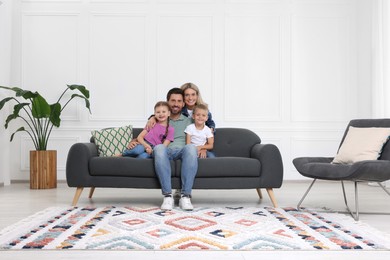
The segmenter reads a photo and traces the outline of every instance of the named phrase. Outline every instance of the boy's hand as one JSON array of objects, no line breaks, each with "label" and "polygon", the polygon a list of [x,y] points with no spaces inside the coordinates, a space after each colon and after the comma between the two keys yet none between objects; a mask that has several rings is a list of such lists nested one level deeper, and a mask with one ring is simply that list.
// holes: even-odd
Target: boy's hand
[{"label": "boy's hand", "polygon": [[200,150],[198,150],[198,157],[201,158],[207,158],[207,155],[206,150],[202,149]]}]

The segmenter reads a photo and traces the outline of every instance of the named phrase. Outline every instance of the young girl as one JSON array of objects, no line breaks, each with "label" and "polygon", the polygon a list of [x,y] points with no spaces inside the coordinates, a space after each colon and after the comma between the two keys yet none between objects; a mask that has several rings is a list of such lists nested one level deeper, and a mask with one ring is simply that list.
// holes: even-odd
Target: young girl
[{"label": "young girl", "polygon": [[131,149],[127,149],[123,151],[122,156],[127,156],[141,158],[151,158],[153,147],[159,144],[163,144],[167,147],[174,139],[174,128],[169,125],[169,120],[170,112],[168,103],[163,101],[158,101],[154,107],[154,117],[157,121],[155,125],[149,131],[145,129],[139,134],[137,138],[138,144]]},{"label": "young girl", "polygon": [[209,127],[204,124],[208,118],[208,110],[207,106],[203,104],[195,105],[192,116],[194,120],[193,124],[188,125],[184,132],[186,133],[186,144],[193,144],[197,147],[198,153],[198,158],[208,158],[206,157],[212,158],[216,156],[208,150],[213,150],[214,138],[213,133]]},{"label": "young girl", "polygon": [[[180,87],[184,92],[184,96],[185,106],[182,110],[182,114],[186,116],[191,118],[192,116],[193,111],[196,105],[201,104],[208,106],[207,105],[203,100],[200,93],[199,89],[195,84],[191,83],[185,83]],[[214,133],[215,127],[215,122],[213,121],[211,113],[208,110],[208,118],[206,122],[206,126],[208,126]]]}]

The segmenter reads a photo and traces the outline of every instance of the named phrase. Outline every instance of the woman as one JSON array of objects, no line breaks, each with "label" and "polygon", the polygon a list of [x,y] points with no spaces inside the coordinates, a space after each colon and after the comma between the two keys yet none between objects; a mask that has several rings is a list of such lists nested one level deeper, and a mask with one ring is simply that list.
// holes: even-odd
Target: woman
[{"label": "woman", "polygon": [[[182,110],[182,114],[188,117],[192,118],[193,109],[194,109],[196,105],[200,104],[204,105],[208,106],[207,105],[203,100],[200,93],[199,89],[195,84],[191,83],[186,83],[179,87],[183,90],[184,94],[184,99],[185,105]],[[212,116],[210,112],[208,112],[208,119],[206,122],[206,126],[208,126],[212,131],[213,133],[215,130],[215,123],[212,118]]]}]

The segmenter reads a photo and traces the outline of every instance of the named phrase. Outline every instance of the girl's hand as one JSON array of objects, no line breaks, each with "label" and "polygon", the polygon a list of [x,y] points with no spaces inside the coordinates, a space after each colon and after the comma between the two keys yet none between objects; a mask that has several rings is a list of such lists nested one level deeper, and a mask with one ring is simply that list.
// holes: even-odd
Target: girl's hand
[{"label": "girl's hand", "polygon": [[150,155],[151,155],[153,151],[151,147],[152,146],[146,145],[144,147],[146,152]]},{"label": "girl's hand", "polygon": [[149,131],[155,126],[156,122],[157,122],[155,117],[153,116],[147,121],[146,126],[146,130]]},{"label": "girl's hand", "polygon": [[131,140],[127,147],[128,149],[132,149],[133,148],[140,143],[136,140],[138,139],[134,139],[132,140]]}]

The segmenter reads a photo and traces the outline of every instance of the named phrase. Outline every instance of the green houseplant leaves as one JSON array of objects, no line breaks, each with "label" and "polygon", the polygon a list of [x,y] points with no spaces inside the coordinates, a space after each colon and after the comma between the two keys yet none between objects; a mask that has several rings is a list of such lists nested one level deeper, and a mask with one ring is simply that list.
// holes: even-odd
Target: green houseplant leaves
[{"label": "green houseplant leaves", "polygon": [[[15,97],[7,97],[0,101],[0,110],[4,107],[7,102],[12,101],[16,103],[13,108],[13,112],[6,118],[4,127],[7,129],[10,122],[15,119],[20,118],[28,128],[23,126],[17,129],[11,136],[10,141],[12,141],[15,134],[22,131],[27,132],[31,138],[34,144],[36,150],[47,150],[47,144],[53,127],[59,127],[61,122],[61,113],[69,103],[69,102],[75,98],[80,98],[84,100],[86,108],[90,111],[89,92],[83,85],[67,85],[67,88],[62,93],[57,102],[53,104],[49,104],[44,97],[37,92],[34,92],[15,87],[9,88],[11,87],[0,86],[1,89],[9,90],[14,92]],[[66,92],[71,91],[75,91],[77,90],[80,94],[72,94],[70,98],[62,105],[61,102]]]}]

